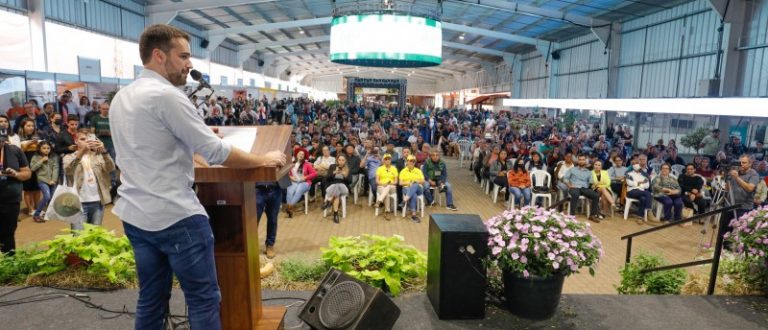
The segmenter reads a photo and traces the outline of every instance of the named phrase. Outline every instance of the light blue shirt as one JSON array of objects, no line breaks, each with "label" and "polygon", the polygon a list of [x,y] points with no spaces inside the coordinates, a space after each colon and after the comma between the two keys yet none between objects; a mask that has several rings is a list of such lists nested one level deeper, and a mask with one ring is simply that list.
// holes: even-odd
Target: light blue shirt
[{"label": "light blue shirt", "polygon": [[122,220],[143,230],[150,231],[162,230],[185,218],[195,215],[208,215],[191,187],[194,181],[193,153],[201,154],[210,164],[221,164],[227,159],[232,147],[216,136],[197,114],[195,107],[182,91],[156,72],[145,68],[135,81],[118,92],[115,96],[110,109],[109,121],[116,154],[116,162],[120,169],[122,184],[118,190],[120,196],[112,212]]},{"label": "light blue shirt", "polygon": [[564,181],[569,183],[575,188],[589,188],[593,181],[592,172],[586,168],[582,168],[577,166],[575,166],[569,170],[564,177]]}]

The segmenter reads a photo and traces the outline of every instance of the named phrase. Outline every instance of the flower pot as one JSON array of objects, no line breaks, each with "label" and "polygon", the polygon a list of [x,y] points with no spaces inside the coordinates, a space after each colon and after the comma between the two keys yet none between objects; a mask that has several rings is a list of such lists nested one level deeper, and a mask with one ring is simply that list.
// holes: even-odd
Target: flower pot
[{"label": "flower pot", "polygon": [[555,274],[549,277],[530,276],[526,278],[521,274],[503,270],[504,292],[508,308],[511,313],[520,317],[533,320],[543,320],[551,318],[556,312],[559,302],[563,286],[565,276],[562,274]]}]

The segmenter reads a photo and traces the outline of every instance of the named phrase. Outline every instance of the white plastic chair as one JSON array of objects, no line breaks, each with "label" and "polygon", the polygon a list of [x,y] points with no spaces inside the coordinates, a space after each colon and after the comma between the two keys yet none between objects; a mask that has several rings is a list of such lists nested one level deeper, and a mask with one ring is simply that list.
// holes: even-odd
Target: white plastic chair
[{"label": "white plastic chair", "polygon": [[432,192],[433,199],[437,202],[439,206],[442,206],[443,193],[440,192],[438,188],[437,190],[438,187],[430,186],[430,188],[429,188]]},{"label": "white plastic chair", "polygon": [[494,184],[496,183],[491,183],[493,186],[492,199],[494,204],[497,203],[497,198],[499,193],[501,192],[505,192],[506,190],[506,188],[502,188],[501,186]]},{"label": "white plastic chair", "polygon": [[459,154],[460,163],[459,161],[460,168],[463,168],[463,163],[465,158],[469,159],[471,162],[472,155],[471,150],[472,142],[466,139],[462,139],[457,142],[459,144],[460,148],[460,156]]},{"label": "white plastic chair", "polygon": [[[425,201],[423,194],[415,197],[417,200],[417,211],[421,210],[420,211],[421,213],[421,217],[424,217]],[[407,203],[404,203],[403,207],[402,208],[402,217],[406,217],[406,211],[408,208]]]},{"label": "white plastic chair", "polygon": [[671,166],[671,172],[674,173],[675,176],[678,176],[684,173],[685,169],[685,165],[676,164]]},{"label": "white plastic chair", "polygon": [[[347,195],[341,197],[341,202],[340,200],[342,213],[342,218],[346,218]],[[330,207],[323,210],[323,217],[326,217],[327,215],[327,211],[332,208],[330,208]]]},{"label": "white plastic chair", "polygon": [[305,214],[305,215],[308,214],[308,208],[310,196],[308,191],[304,193]]},{"label": "white plastic chair", "polygon": [[[397,195],[396,191],[387,196],[392,200],[391,202],[392,212],[395,213],[397,212]],[[375,209],[375,216],[378,216],[379,212],[379,208],[377,206]]]},{"label": "white plastic chair", "polygon": [[[585,206],[582,208],[586,210],[586,215],[588,218],[591,214],[591,206],[590,202],[588,202],[585,196],[579,196],[578,202],[580,203],[583,201]],[[567,202],[568,205],[567,210],[567,214],[571,214],[571,208],[572,206],[570,202]],[[569,194],[567,198],[571,199]],[[575,206],[578,207],[578,205]]]},{"label": "white plastic chair", "polygon": [[364,178],[364,174],[358,174],[358,181],[357,181],[355,186],[352,187],[353,193],[353,204],[356,205],[358,200],[359,193],[362,191],[363,187]]},{"label": "white plastic chair", "polygon": [[551,176],[548,172],[540,170],[536,170],[529,173],[530,179],[532,183],[532,195],[530,203],[532,207],[535,203],[535,202],[539,197],[543,198],[547,200],[547,206],[551,205],[551,193],[537,193],[533,192],[533,187],[545,187],[548,189],[550,188],[551,180]]},{"label": "white plastic chair", "polygon": [[[627,197],[626,196],[625,201],[624,213],[623,216],[624,220],[627,220],[629,215],[630,209],[632,203],[638,203],[639,205],[639,200]],[[644,217],[643,221],[647,222],[647,214],[648,210],[646,209],[644,213]]]}]

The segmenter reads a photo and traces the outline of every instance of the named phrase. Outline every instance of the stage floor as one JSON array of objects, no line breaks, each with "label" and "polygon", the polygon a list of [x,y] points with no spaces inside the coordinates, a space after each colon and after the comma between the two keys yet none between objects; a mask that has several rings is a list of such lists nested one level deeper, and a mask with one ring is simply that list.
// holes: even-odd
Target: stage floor
[{"label": "stage floor", "polygon": [[[419,329],[595,329],[695,329],[700,330],[713,329],[764,329],[768,321],[768,299],[763,297],[689,296],[632,296],[610,295],[563,295],[557,314],[551,320],[535,322],[518,318],[505,311],[493,306],[487,306],[485,320],[442,321],[437,318],[425,294],[410,294],[394,299],[402,314],[393,328],[406,330]],[[61,330],[76,329],[80,330],[133,329],[133,318],[88,308],[85,304],[62,295],[62,298],[28,304],[0,307],[0,323],[5,330],[50,329]],[[284,324],[286,329],[310,329],[296,317],[301,308],[301,301],[289,298],[308,298],[311,292],[289,292],[265,290],[263,296],[265,305],[276,304],[289,305]],[[90,302],[108,309],[135,311],[137,290],[120,290],[106,293],[86,293]],[[4,286],[0,291],[0,300],[5,301],[40,294],[55,294],[62,291],[43,288],[30,288],[4,296],[2,295],[18,288]],[[179,289],[174,289],[171,304],[171,314],[185,315],[183,297]],[[189,329],[181,326],[176,329]],[[175,322],[183,321],[178,317]]]},{"label": "stage floor", "polygon": [[[420,224],[413,223],[407,218],[398,217],[386,222],[382,216],[374,217],[374,208],[367,206],[367,196],[361,196],[357,205],[352,205],[351,195],[349,199],[347,218],[335,225],[329,217],[323,219],[319,201],[311,204],[309,214],[295,211],[294,218],[289,219],[284,212],[280,214],[276,247],[278,260],[295,255],[315,257],[320,256],[320,248],[326,246],[330,237],[356,235],[367,233],[381,235],[399,234],[405,237],[405,242],[425,251],[427,250],[429,213],[457,213],[478,214],[483,220],[503,212],[503,196],[499,196],[498,201],[495,205],[490,196],[483,193],[478,183],[474,183],[466,161],[463,169],[458,169],[458,160],[447,159],[449,180],[454,188],[455,205],[460,209],[456,212],[448,210],[443,206],[428,207]],[[564,293],[603,294],[616,294],[615,287],[620,281],[619,270],[624,263],[626,242],[619,240],[621,236],[647,228],[658,223],[639,225],[632,219],[626,222],[617,211],[614,217],[597,224],[591,223],[594,232],[602,241],[605,253],[594,278],[586,272],[566,278]],[[643,250],[663,255],[670,264],[693,261],[698,255],[702,226],[695,225],[687,228],[675,227],[633,240],[633,255]],[[52,238],[68,225],[62,222],[34,223],[29,215],[23,215],[16,234],[17,246]],[[104,226],[122,234],[122,224],[112,213],[111,204],[105,212]],[[709,273],[709,265],[687,268],[704,274]],[[265,225],[261,224],[258,237],[265,237]],[[710,239],[709,232],[704,239],[708,243]],[[582,221],[586,221],[583,215],[578,217]]]}]

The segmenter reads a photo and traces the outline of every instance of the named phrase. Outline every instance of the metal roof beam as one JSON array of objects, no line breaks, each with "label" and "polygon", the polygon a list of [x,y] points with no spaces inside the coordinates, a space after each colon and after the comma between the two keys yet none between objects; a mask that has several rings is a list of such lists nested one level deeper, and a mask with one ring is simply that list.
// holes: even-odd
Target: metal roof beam
[{"label": "metal roof beam", "polygon": [[[316,18],[263,24],[228,28],[220,28],[207,30],[208,36],[221,35],[243,34],[264,31],[319,25],[329,25],[333,17],[322,17]],[[480,28],[446,22],[442,22],[443,29],[501,39],[519,43],[535,45],[546,42],[539,39],[523,36],[506,33]]]},{"label": "metal roof beam", "polygon": [[148,14],[168,12],[176,12],[197,9],[201,10],[213,8],[228,7],[250,4],[277,2],[280,0],[252,0],[248,1],[240,0],[185,0],[187,1],[163,3],[145,6],[145,12]]},{"label": "metal roof beam", "polygon": [[[611,23],[607,21],[586,16],[555,10],[537,7],[520,3],[512,2],[501,0],[471,0],[474,4],[501,9],[508,11],[516,12],[523,15],[528,14],[564,21],[586,26],[602,25]],[[460,3],[465,3],[465,1],[456,1]]]},{"label": "metal roof beam", "polygon": [[297,45],[310,43],[325,42],[330,40],[330,36],[318,36],[316,37],[312,37],[293,39],[289,39],[279,40],[272,42],[268,42],[245,45],[241,45],[237,50],[244,51],[255,51],[268,48],[275,47]]},{"label": "metal roof beam", "polygon": [[262,31],[269,31],[274,30],[294,28],[317,25],[325,25],[331,23],[332,17],[322,17],[318,18],[306,19],[269,23],[245,26],[207,30],[209,36],[218,35],[222,35],[226,36],[234,34],[247,33],[252,33]]},{"label": "metal roof beam", "polygon": [[507,53],[502,51],[490,49],[459,43],[443,41],[443,46],[446,47],[460,49],[478,53],[486,54],[494,56],[503,57],[506,55],[511,55],[511,53]]}]

